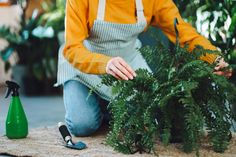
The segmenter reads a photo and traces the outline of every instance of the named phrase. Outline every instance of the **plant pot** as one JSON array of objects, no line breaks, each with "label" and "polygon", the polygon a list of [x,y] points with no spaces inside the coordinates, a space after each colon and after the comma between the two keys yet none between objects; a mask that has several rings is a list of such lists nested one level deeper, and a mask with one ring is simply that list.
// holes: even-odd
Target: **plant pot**
[{"label": "plant pot", "polygon": [[26,76],[23,78],[24,90],[25,95],[30,96],[42,95],[44,92],[44,87],[43,82],[38,80],[34,77],[30,76]]},{"label": "plant pot", "polygon": [[57,79],[48,79],[43,82],[44,86],[44,93],[42,94],[47,95],[58,95],[62,93],[62,92],[61,88],[56,87],[52,86],[55,84],[56,80]]},{"label": "plant pot", "polygon": [[34,77],[26,77],[23,79],[25,91],[25,95],[30,96],[40,96],[45,95],[49,96],[62,94],[61,93],[61,88],[57,88],[53,87],[55,80],[53,79],[39,80]]}]

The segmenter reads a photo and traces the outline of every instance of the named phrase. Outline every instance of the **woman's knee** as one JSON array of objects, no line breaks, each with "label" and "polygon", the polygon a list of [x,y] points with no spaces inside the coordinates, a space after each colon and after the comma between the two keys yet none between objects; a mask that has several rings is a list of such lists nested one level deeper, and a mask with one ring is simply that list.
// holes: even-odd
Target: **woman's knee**
[{"label": "woman's knee", "polygon": [[82,118],[77,118],[75,117],[70,119],[66,119],[66,122],[69,129],[72,134],[76,136],[88,136],[92,134],[98,130],[102,122],[102,116],[98,117],[96,117],[92,115],[86,115],[81,119]]},{"label": "woman's knee", "polygon": [[75,135],[76,136],[87,136],[95,132],[100,126],[102,119],[102,114],[99,103],[97,97],[95,93],[93,93],[88,97],[89,92],[89,88],[77,81],[68,81],[64,86],[64,101],[66,112],[65,119],[69,129],[71,133]]}]

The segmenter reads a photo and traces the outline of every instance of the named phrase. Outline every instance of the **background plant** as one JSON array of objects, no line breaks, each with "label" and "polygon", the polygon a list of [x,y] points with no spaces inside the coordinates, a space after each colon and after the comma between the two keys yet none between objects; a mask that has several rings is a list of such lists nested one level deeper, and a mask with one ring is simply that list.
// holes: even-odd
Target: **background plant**
[{"label": "background plant", "polygon": [[203,26],[207,27],[207,32],[208,36],[207,36],[213,44],[220,48],[227,56],[230,60],[231,63],[235,63],[236,57],[235,47],[236,39],[236,1],[232,0],[223,0],[225,1],[217,0],[214,1],[210,0],[202,0],[194,1],[190,3],[186,0],[174,0],[178,7],[183,17],[200,31],[201,31]]},{"label": "background plant", "polygon": [[113,87],[114,97],[109,106],[112,114],[111,129],[107,138],[107,143],[115,149],[124,153],[146,152],[155,151],[154,148],[155,141],[160,137],[162,142],[166,145],[175,137],[172,130],[180,130],[179,134],[183,144],[183,150],[186,152],[196,151],[199,156],[199,149],[203,135],[205,125],[208,132],[209,141],[216,152],[224,152],[228,145],[231,138],[230,128],[235,117],[232,111],[232,106],[235,101],[235,96],[236,88],[224,77],[213,74],[214,66],[207,63],[198,58],[206,53],[218,53],[216,52],[204,50],[199,47],[195,49],[193,53],[188,53],[187,47],[181,48],[178,43],[173,51],[169,50],[159,42],[155,46],[147,46],[141,49],[141,51],[154,73],[150,73],[142,69],[137,70],[137,76],[134,80],[126,81],[117,80],[110,76],[103,77],[103,83]]},{"label": "background plant", "polygon": [[43,2],[42,6],[45,11],[45,13],[41,16],[39,21],[39,25],[42,25],[46,27],[52,27],[56,33],[57,33],[64,30],[64,26],[65,10],[66,0],[55,0],[50,3],[46,2]]},{"label": "background plant", "polygon": [[[210,0],[203,0],[193,1],[190,3],[186,0],[174,0],[174,1],[178,7],[180,12],[183,17],[195,27],[197,28],[197,30],[207,37],[210,41],[222,51],[225,56],[225,59],[231,64],[236,64],[236,1],[232,0],[223,0],[225,1],[217,0],[214,1]],[[236,84],[236,75],[233,75],[229,80],[235,84]],[[207,30],[205,32],[201,31],[205,29]],[[235,112],[236,114],[236,107]]]},{"label": "background plant", "polygon": [[[20,28],[21,28],[19,32],[13,32],[8,28],[4,26],[0,28],[0,37],[8,41],[9,45],[5,49],[0,52],[1,57],[5,63],[5,70],[8,70],[10,67],[8,60],[12,53],[16,51],[18,55],[19,59],[17,64],[21,65],[25,65],[27,68],[29,78],[30,77],[34,77],[38,80],[52,79],[56,79],[57,59],[57,52],[59,48],[59,44],[58,41],[56,32],[60,31],[55,29],[50,23],[54,23],[54,25],[59,25],[63,29],[64,22],[58,23],[59,21],[54,18],[50,18],[50,12],[44,13],[39,16],[37,8],[35,9],[30,19],[26,19],[25,15],[28,5],[28,0],[22,0],[18,2],[22,9],[22,13],[21,17]],[[63,13],[59,19],[64,19],[64,15]],[[45,26],[41,23],[46,19]]]}]

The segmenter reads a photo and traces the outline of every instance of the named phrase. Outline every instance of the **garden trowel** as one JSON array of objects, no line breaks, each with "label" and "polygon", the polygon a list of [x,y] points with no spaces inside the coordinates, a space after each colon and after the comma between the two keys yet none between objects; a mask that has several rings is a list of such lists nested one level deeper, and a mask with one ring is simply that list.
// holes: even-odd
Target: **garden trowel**
[{"label": "garden trowel", "polygon": [[87,148],[86,144],[81,141],[80,141],[76,143],[75,144],[72,140],[72,137],[65,124],[61,122],[58,123],[59,132],[61,133],[62,137],[66,144],[65,143],[65,147],[73,149],[81,150]]}]

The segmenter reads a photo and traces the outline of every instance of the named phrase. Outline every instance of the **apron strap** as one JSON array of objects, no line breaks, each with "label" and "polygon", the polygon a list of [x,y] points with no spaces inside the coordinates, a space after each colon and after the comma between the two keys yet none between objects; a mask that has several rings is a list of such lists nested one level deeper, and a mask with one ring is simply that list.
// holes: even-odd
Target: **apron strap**
[{"label": "apron strap", "polygon": [[105,21],[104,20],[105,12],[106,0],[99,0],[98,8],[97,15],[97,20]]},{"label": "apron strap", "polygon": [[144,15],[144,10],[142,0],[136,0],[136,6],[137,18],[138,22],[146,22],[146,19]]},{"label": "apron strap", "polygon": [[[136,6],[137,18],[138,22],[146,22],[146,19],[144,15],[144,12],[142,0],[135,0],[136,2]],[[97,20],[105,21],[104,20],[105,14],[106,0],[99,0],[98,9],[97,16]]]}]

